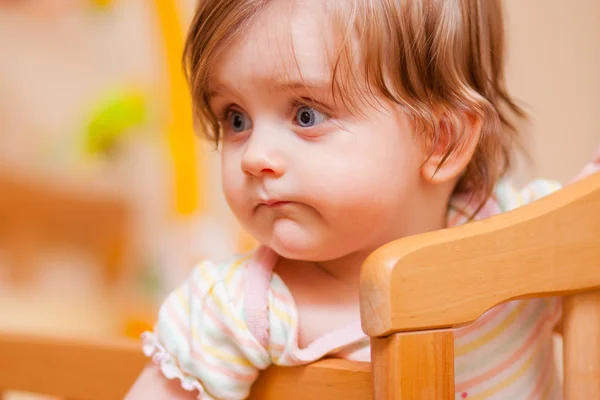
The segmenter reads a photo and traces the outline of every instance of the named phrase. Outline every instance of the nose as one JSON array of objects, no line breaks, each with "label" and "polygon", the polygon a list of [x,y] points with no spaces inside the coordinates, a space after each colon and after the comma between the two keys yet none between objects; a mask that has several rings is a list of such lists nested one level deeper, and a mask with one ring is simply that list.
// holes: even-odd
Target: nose
[{"label": "nose", "polygon": [[277,147],[277,142],[273,139],[274,135],[269,135],[264,133],[259,133],[255,128],[249,140],[242,158],[241,167],[242,171],[246,174],[251,175],[256,177],[268,175],[276,177],[281,176],[285,172],[284,161],[280,151]]}]

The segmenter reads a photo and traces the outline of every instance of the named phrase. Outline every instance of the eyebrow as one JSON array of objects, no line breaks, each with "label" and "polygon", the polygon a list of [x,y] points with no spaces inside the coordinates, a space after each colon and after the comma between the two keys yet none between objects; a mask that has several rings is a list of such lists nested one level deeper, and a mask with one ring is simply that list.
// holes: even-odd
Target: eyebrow
[{"label": "eyebrow", "polygon": [[228,90],[227,86],[222,84],[217,84],[214,89],[210,89],[209,92],[209,98],[217,97],[221,95]]},{"label": "eyebrow", "polygon": [[[324,80],[316,80],[312,81],[306,80],[308,81],[293,81],[277,83],[273,87],[274,90],[302,90],[302,89],[318,91],[331,90],[331,82]],[[209,97],[212,98],[221,96],[225,92],[230,91],[230,89],[227,85],[223,84],[217,84],[209,93]]]},{"label": "eyebrow", "polygon": [[319,90],[328,89],[331,87],[331,83],[327,81],[310,81],[296,81],[281,83],[275,86],[276,89],[312,89]]}]

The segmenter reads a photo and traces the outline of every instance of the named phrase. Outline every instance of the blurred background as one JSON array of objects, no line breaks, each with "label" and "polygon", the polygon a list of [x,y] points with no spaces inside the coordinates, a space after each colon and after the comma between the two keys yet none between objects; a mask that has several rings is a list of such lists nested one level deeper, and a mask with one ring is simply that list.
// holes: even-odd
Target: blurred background
[{"label": "blurred background", "polygon": [[[250,248],[253,244],[230,215],[221,194],[217,152],[193,136],[189,98],[179,64],[184,34],[196,0],[0,0],[0,330],[94,336],[136,338],[152,325],[156,308],[164,296],[188,274],[197,258],[219,259]],[[518,182],[538,176],[567,182],[600,146],[600,77],[597,73],[600,66],[600,3],[596,0],[506,0],[508,23],[508,82],[513,93],[531,115],[531,123],[527,126],[530,161],[522,159],[513,173]]]}]

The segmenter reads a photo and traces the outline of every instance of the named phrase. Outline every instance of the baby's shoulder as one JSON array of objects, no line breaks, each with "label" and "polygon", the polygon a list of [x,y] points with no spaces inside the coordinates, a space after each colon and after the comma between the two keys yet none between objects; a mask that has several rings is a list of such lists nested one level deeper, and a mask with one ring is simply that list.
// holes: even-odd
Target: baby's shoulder
[{"label": "baby's shoulder", "polygon": [[253,253],[246,253],[244,254],[236,255],[224,260],[202,260],[197,263],[188,277],[184,285],[194,289],[197,292],[206,294],[215,291],[220,292],[224,291],[228,298],[240,298],[240,295],[243,291],[243,286],[248,264],[252,257]]},{"label": "baby's shoulder", "polygon": [[218,261],[210,260],[203,260],[197,263],[184,283],[179,287],[179,291],[186,291],[190,297],[203,299],[207,296],[220,298],[222,302],[231,305],[235,308],[241,308],[248,300],[248,296],[254,298],[264,290],[269,304],[275,303],[280,307],[288,308],[293,306],[294,301],[288,288],[278,274],[269,270],[258,268],[251,268],[250,263],[256,255],[256,250],[245,254],[236,255],[228,259]]}]

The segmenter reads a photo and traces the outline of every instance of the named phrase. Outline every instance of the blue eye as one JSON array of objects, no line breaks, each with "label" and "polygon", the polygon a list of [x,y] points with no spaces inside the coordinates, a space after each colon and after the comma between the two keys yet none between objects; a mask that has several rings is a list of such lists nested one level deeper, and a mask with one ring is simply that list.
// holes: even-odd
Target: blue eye
[{"label": "blue eye", "polygon": [[295,119],[295,123],[301,127],[305,128],[309,128],[324,122],[327,117],[318,111],[308,106],[303,106],[297,109]]},{"label": "blue eye", "polygon": [[251,120],[243,113],[233,110],[229,112],[228,120],[230,125],[233,132],[237,133],[242,132],[251,128],[252,124]]}]

